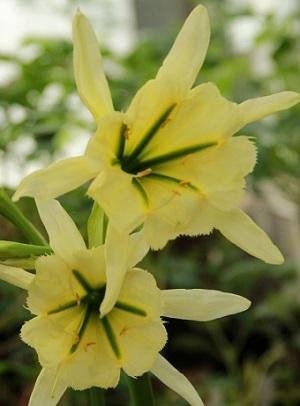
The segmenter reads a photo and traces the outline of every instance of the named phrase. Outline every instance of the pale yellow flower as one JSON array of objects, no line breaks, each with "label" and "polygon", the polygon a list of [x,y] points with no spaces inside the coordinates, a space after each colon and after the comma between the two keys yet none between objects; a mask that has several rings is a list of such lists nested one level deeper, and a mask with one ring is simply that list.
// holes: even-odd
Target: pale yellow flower
[{"label": "pale yellow flower", "polygon": [[[130,236],[126,250],[125,267],[130,268],[126,273],[120,290],[109,312],[104,315],[101,310],[106,293],[109,257],[105,245],[90,249],[86,248],[79,232],[67,214],[56,201],[49,200],[45,202],[38,202],[38,209],[50,238],[50,244],[55,254],[39,257],[36,261],[36,276],[22,269],[0,265],[0,278],[12,284],[28,290],[27,307],[36,316],[24,324],[21,333],[22,339],[37,351],[42,370],[36,382],[30,401],[29,406],[55,406],[68,386],[80,390],[96,386],[103,388],[115,387],[118,383],[121,369],[129,376],[135,377],[150,371],[165,384],[184,398],[192,405],[198,406],[203,404],[192,384],[164,358],[159,353],[166,344],[167,334],[161,317],[205,321],[244,311],[249,307],[250,303],[247,299],[233,294],[210,290],[194,289],[159,290],[152,275],[141,269],[131,267],[144,256],[145,248],[136,235]],[[121,251],[116,248],[114,254]]]},{"label": "pale yellow flower", "polygon": [[95,35],[87,19],[79,11],[74,18],[74,71],[79,94],[97,121],[97,131],[90,141],[84,155],[64,160],[26,177],[21,183],[15,195],[15,199],[25,195],[43,199],[53,198],[69,191],[90,179],[94,179],[87,192],[105,211],[113,227],[128,233],[144,223],[143,232],[150,246],[155,249],[162,248],[168,240],[181,234],[190,235],[208,234],[215,228],[231,241],[249,253],[269,263],[279,264],[283,261],[282,255],[267,236],[240,208],[245,185],[245,176],[252,171],[256,160],[255,145],[245,136],[231,137],[246,124],[278,111],[287,109],[300,101],[299,93],[287,91],[264,97],[248,100],[240,104],[233,103],[224,98],[213,83],[205,83],[190,89],[204,60],[209,41],[209,21],[206,9],[201,5],[192,10],[155,79],[151,80],[140,89],[125,113],[114,112],[109,90],[103,71]]}]

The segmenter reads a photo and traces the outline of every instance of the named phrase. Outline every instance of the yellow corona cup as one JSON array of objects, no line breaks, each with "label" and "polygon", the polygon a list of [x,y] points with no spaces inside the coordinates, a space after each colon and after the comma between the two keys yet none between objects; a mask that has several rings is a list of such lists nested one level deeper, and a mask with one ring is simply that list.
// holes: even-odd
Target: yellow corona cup
[{"label": "yellow corona cup", "polygon": [[[37,351],[42,370],[36,382],[30,401],[29,406],[55,406],[66,389],[70,387],[80,390],[95,386],[103,388],[114,387],[118,384],[121,369],[129,376],[136,377],[150,371],[164,383],[183,397],[193,406],[202,405],[201,399],[189,381],[159,354],[167,342],[167,334],[161,317],[206,321],[246,310],[251,303],[246,299],[233,294],[218,291],[197,289],[187,290],[181,289],[160,291],[153,276],[144,270],[132,267],[141,259],[145,252],[141,239],[134,236],[129,237],[125,255],[117,267],[127,269],[119,291],[111,303],[110,309],[102,310],[109,282],[107,278],[113,264],[105,245],[87,249],[81,236],[75,225],[59,203],[53,200],[37,203],[40,215],[48,233],[53,254],[39,257],[36,261],[36,275],[32,274],[22,269],[0,265],[0,278],[12,284],[28,290],[27,307],[35,317],[24,324],[21,333],[22,339]],[[120,247],[116,247],[110,256],[114,258],[120,251]]]},{"label": "yellow corona cup", "polygon": [[122,113],[114,110],[108,85],[104,75],[96,37],[87,19],[79,11],[74,18],[74,71],[79,94],[97,122],[97,130],[91,139],[83,156],[63,160],[30,175],[22,181],[15,195],[15,200],[24,195],[42,199],[53,198],[74,189],[89,179],[93,179],[87,193],[102,206],[113,227],[129,233],[143,224],[143,232],[148,243],[154,249],[162,248],[169,240],[181,234],[190,235],[208,234],[215,228],[231,241],[249,253],[269,263],[279,264],[283,261],[282,255],[266,235],[239,207],[244,192],[246,175],[252,171],[256,160],[255,145],[245,136],[231,137],[246,124],[278,111],[287,109],[300,101],[299,93],[288,91],[250,100],[237,104],[225,99],[214,84],[207,83],[191,88],[205,57],[209,41],[209,21],[206,9],[199,5],[190,14],[178,35],[174,44],[154,79],[146,83],[137,93],[126,112]]}]

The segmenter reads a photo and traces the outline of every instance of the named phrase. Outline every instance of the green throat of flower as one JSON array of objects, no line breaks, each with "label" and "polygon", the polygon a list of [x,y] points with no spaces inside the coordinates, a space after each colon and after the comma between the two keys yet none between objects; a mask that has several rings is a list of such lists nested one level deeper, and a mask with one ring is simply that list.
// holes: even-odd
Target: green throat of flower
[{"label": "green throat of flower", "polygon": [[[152,169],[156,166],[178,159],[187,155],[195,153],[207,148],[217,145],[217,142],[213,142],[201,143],[173,150],[167,153],[157,155],[147,159],[141,159],[141,155],[145,152],[151,141],[158,133],[160,129],[166,125],[171,120],[170,116],[177,104],[173,104],[156,120],[129,154],[130,155],[124,155],[125,151],[127,134],[128,134],[128,129],[125,124],[120,128],[119,141],[116,153],[116,159],[115,163],[119,163],[121,167],[125,172],[136,175],[147,170]],[[149,176],[151,176],[151,172],[149,170]]]},{"label": "green throat of flower", "polygon": [[[92,318],[97,320],[102,325],[104,332],[113,352],[118,359],[121,358],[121,353],[117,338],[109,319],[110,314],[109,314],[100,319],[99,309],[105,295],[106,285],[101,286],[96,288],[92,287],[79,271],[73,269],[72,274],[85,291],[84,295],[73,300],[65,303],[47,312],[48,316],[76,307],[80,308],[84,307],[84,314],[77,332],[75,341],[70,348],[70,353],[73,354],[78,348],[83,338],[89,322]],[[112,312],[115,308],[141,317],[146,317],[147,315],[146,311],[129,303],[121,301],[117,301]]]}]

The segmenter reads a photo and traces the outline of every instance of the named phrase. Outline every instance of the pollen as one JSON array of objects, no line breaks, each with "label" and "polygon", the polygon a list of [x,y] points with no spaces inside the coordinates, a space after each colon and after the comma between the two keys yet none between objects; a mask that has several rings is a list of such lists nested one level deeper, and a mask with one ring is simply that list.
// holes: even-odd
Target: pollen
[{"label": "pollen", "polygon": [[172,191],[175,195],[180,196],[182,195],[181,192],[175,189],[172,190]]}]

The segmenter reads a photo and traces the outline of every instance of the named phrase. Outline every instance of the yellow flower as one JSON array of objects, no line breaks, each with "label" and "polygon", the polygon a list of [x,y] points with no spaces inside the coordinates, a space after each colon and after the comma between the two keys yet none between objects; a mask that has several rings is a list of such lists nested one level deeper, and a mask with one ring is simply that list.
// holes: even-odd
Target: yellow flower
[{"label": "yellow flower", "polygon": [[15,285],[28,290],[27,306],[35,317],[24,324],[21,333],[22,339],[37,351],[42,370],[36,382],[30,401],[29,406],[51,406],[57,404],[67,387],[80,390],[96,386],[104,388],[114,387],[118,384],[121,368],[128,376],[135,377],[150,371],[164,383],[184,398],[192,405],[202,405],[202,401],[190,382],[165,359],[159,353],[166,344],[167,334],[161,317],[206,321],[243,311],[249,307],[250,303],[247,299],[233,294],[210,290],[193,289],[159,290],[152,275],[144,270],[132,267],[144,253],[144,247],[134,235],[129,240],[126,251],[126,266],[131,268],[126,273],[121,287],[110,310],[104,315],[101,310],[108,285],[107,277],[108,255],[105,245],[90,249],[86,248],[79,232],[67,214],[56,201],[50,200],[46,202],[38,202],[39,211],[50,238],[50,244],[55,254],[39,257],[36,261],[36,276],[22,269],[0,265],[0,278]]},{"label": "yellow flower", "polygon": [[161,249],[168,240],[181,234],[190,235],[208,234],[215,228],[231,241],[249,253],[269,263],[279,264],[283,261],[282,255],[267,236],[240,208],[240,202],[244,193],[245,176],[252,171],[256,160],[255,145],[245,136],[231,137],[245,125],[275,112],[286,109],[299,102],[300,98],[298,93],[288,91],[264,97],[251,99],[239,104],[227,101],[213,83],[205,83],[190,89],[203,62],[209,42],[209,21],[206,9],[201,5],[192,10],[155,79],[151,80],[140,89],[125,113],[114,112],[109,90],[103,71],[95,35],[87,19],[79,11],[74,18],[74,71],[79,94],[97,121],[97,131],[90,141],[84,155],[57,162],[45,169],[29,175],[21,183],[15,195],[15,200],[24,195],[45,199],[53,198],[69,191],[90,179],[94,179],[87,193],[101,205],[114,227],[128,233],[144,223],[143,232],[150,246],[155,249]]}]

